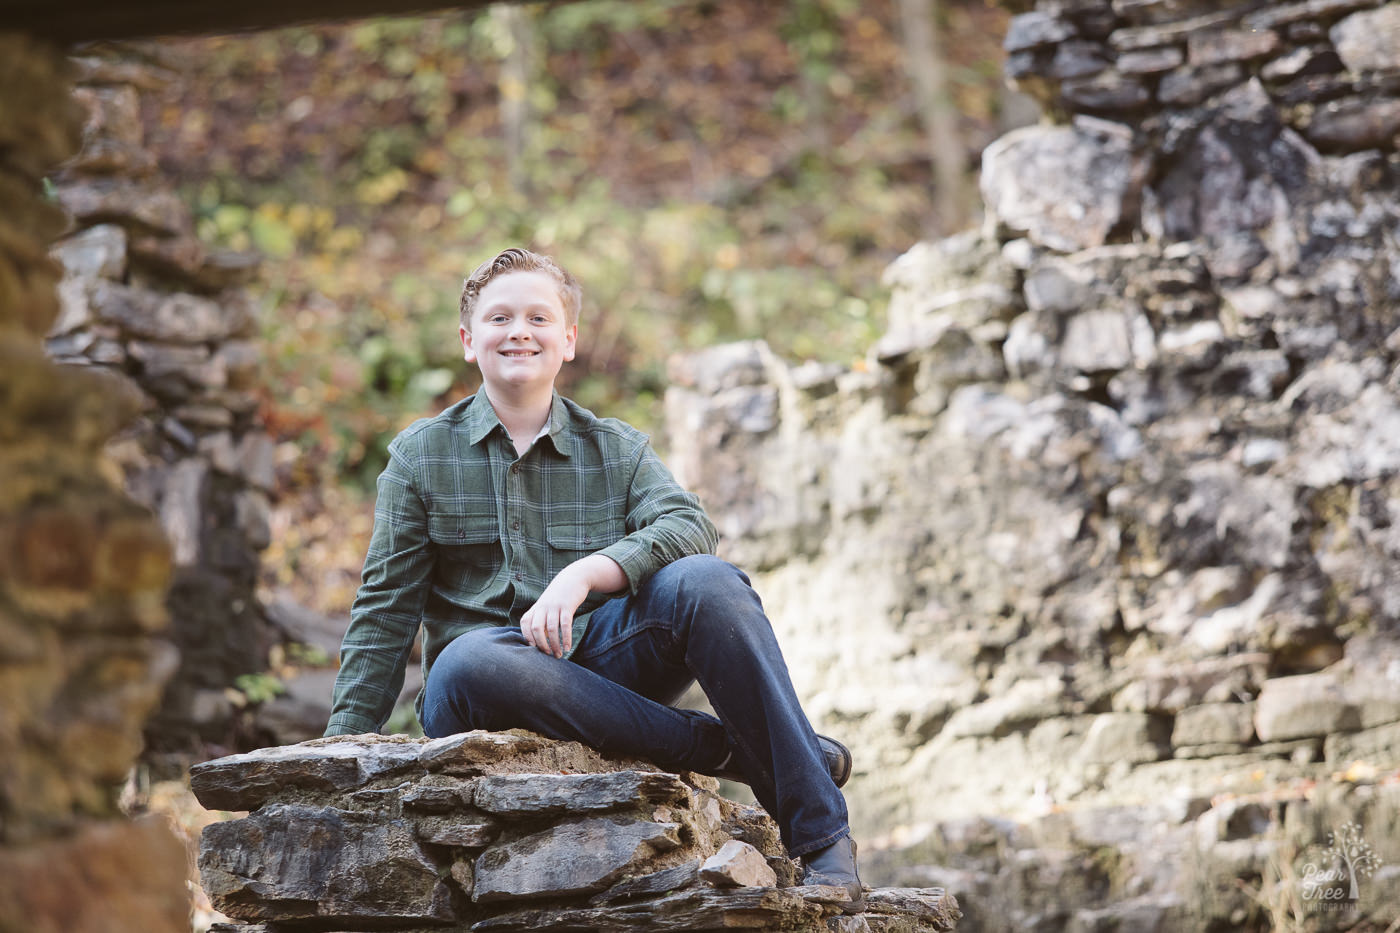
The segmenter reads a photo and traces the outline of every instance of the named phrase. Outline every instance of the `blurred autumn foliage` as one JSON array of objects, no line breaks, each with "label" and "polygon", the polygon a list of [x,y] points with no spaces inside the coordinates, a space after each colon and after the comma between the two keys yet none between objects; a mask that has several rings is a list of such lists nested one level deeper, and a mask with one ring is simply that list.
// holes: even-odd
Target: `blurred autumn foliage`
[{"label": "blurred autumn foliage", "polygon": [[[223,246],[261,251],[267,258],[257,291],[267,349],[265,416],[282,446],[282,502],[270,564],[274,585],[296,585],[303,602],[343,611],[355,584],[369,524],[368,502],[388,438],[407,423],[474,389],[454,331],[462,276],[497,249],[517,243],[550,252],[578,275],[586,288],[579,357],[562,375],[560,389],[589,407],[656,431],[669,354],[719,341],[763,336],[782,356],[851,362],[860,358],[881,324],[883,266],[922,236],[960,223],[934,215],[933,173],[901,44],[900,6],[893,0],[793,0],[783,3],[706,0],[593,0],[484,9],[166,42],[183,79],[144,107],[148,142],[198,214],[201,237]],[[977,152],[998,133],[1004,12],[987,3],[943,1],[935,7],[970,185]]]}]

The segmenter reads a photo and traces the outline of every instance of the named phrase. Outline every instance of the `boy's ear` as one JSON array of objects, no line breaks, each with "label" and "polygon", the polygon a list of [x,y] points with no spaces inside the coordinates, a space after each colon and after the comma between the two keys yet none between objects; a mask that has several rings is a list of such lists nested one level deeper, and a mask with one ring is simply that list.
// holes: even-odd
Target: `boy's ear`
[{"label": "boy's ear", "polygon": [[471,363],[476,362],[476,354],[472,342],[472,334],[465,326],[459,325],[459,335],[463,348],[465,361]]},{"label": "boy's ear", "polygon": [[578,327],[576,323],[568,327],[566,332],[565,345],[563,356],[563,361],[571,361],[575,358],[577,334]]}]

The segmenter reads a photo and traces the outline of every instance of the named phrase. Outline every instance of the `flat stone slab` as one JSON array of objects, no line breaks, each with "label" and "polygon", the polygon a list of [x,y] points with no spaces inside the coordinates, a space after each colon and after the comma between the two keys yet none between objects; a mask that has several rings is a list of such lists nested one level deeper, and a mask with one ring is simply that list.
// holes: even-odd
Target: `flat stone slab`
[{"label": "flat stone slab", "polygon": [[350,740],[316,740],[298,745],[267,748],[197,764],[190,769],[191,789],[202,805],[210,809],[233,810],[255,810],[278,794],[293,788],[318,791],[345,792],[362,786],[375,777],[419,765],[420,745],[412,740],[395,740],[376,737],[376,741]]},{"label": "flat stone slab", "polygon": [[557,824],[543,831],[490,848],[476,860],[473,900],[482,903],[506,900],[586,894],[600,891],[652,856],[675,849],[681,844],[678,824],[603,818],[595,818]]},{"label": "flat stone slab", "polygon": [[686,801],[689,792],[685,784],[674,774],[628,770],[598,774],[519,774],[487,776],[476,781],[473,800],[478,809],[502,816],[534,816],[598,812]]},{"label": "flat stone slab", "polygon": [[442,922],[456,919],[449,889],[442,883],[438,868],[422,849],[409,823],[330,807],[272,804],[242,820],[210,824],[202,833],[199,861],[202,883],[216,909],[239,920],[318,921],[392,920],[414,922]]}]

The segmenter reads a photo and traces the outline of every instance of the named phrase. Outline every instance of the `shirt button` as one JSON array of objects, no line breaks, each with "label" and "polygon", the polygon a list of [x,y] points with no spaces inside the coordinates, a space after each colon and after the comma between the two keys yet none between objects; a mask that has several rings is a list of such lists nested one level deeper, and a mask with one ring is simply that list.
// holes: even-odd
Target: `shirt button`
[{"label": "shirt button", "polygon": [[512,524],[513,529],[519,530],[520,526],[520,522],[517,518]]},{"label": "shirt button", "polygon": [[591,536],[585,535],[584,540],[584,545],[591,545]]},{"label": "shirt button", "polygon": [[523,572],[517,571],[514,576],[517,581],[523,580]]},{"label": "shirt button", "polygon": [[460,539],[464,539],[465,537],[465,531],[463,530],[459,530],[458,534],[458,538]]},{"label": "shirt button", "polygon": [[519,464],[512,464],[511,469],[511,474],[519,474],[520,470]]}]

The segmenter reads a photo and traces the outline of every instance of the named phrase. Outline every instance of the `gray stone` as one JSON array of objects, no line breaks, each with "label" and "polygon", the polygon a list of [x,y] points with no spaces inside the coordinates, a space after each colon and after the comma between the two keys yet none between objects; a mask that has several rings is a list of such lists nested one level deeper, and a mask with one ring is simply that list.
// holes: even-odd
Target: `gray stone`
[{"label": "gray stone", "polygon": [[1231,63],[1194,67],[1185,67],[1171,72],[1162,77],[1157,89],[1157,97],[1162,103],[1177,107],[1193,106],[1219,92],[1237,86],[1244,76],[1242,67],[1237,63]]},{"label": "gray stone", "polygon": [[1400,766],[1400,723],[1390,723],[1357,732],[1329,734],[1324,741],[1324,758],[1330,764],[1344,764],[1356,761],[1362,761],[1384,768]]},{"label": "gray stone", "polygon": [[236,302],[221,304],[210,299],[183,293],[163,294],[99,279],[93,290],[93,305],[99,319],[118,325],[127,333],[137,338],[174,343],[197,344],[220,340],[244,334],[252,326],[252,319],[243,305]]},{"label": "gray stone", "polygon": [[1171,739],[1172,746],[1196,746],[1223,743],[1246,743],[1252,740],[1254,733],[1252,703],[1214,703],[1194,706],[1183,709],[1175,718]]},{"label": "gray stone", "polygon": [[676,866],[623,881],[589,899],[591,905],[607,905],[657,895],[668,894],[694,885],[699,878],[700,860],[692,860]]},{"label": "gray stone", "polygon": [[1161,721],[1147,714],[1137,713],[1104,713],[1095,717],[1084,739],[1078,756],[1087,763],[1109,764],[1122,761],[1134,764],[1159,760],[1166,755],[1165,743]]},{"label": "gray stone", "polygon": [[755,887],[772,887],[777,885],[776,874],[759,851],[747,843],[731,839],[701,865],[699,874],[702,879],[718,887],[744,886]]},{"label": "gray stone", "polygon": [[1153,337],[1150,325],[1142,314],[1107,310],[1092,310],[1073,316],[1066,324],[1059,360],[1067,366],[1085,373],[1113,371],[1150,362],[1154,354]]},{"label": "gray stone", "polygon": [[461,813],[448,816],[428,816],[419,818],[414,825],[414,831],[417,838],[438,845],[472,848],[482,848],[493,842],[499,834],[499,825],[497,821],[483,816],[471,816]]},{"label": "gray stone", "polygon": [[1400,99],[1377,99],[1370,96],[1360,96],[1341,100],[1330,101],[1317,108],[1304,131],[1309,141],[1324,151],[1343,151],[1390,146],[1400,131]]},{"label": "gray stone", "polygon": [[80,231],[56,244],[50,253],[64,265],[65,275],[82,281],[103,278],[120,281],[126,274],[127,234],[121,226],[114,224],[99,224]]},{"label": "gray stone", "polygon": [[202,539],[205,485],[209,469],[202,460],[192,458],[179,461],[169,472],[167,486],[162,496],[159,516],[162,526],[170,540],[173,560],[176,566],[193,566],[199,563],[202,550]]},{"label": "gray stone", "polygon": [[1107,112],[1128,111],[1140,108],[1151,100],[1151,94],[1140,79],[1110,68],[1087,77],[1066,78],[1060,86],[1061,97],[1075,110],[1091,112]]},{"label": "gray stone", "polygon": [[610,818],[594,818],[557,824],[535,834],[496,845],[477,857],[473,900],[483,904],[506,900],[575,895],[600,891],[629,872],[642,868],[653,856],[673,850],[680,845],[678,824]]},{"label": "gray stone", "polygon": [[246,433],[239,439],[237,447],[237,470],[251,485],[270,493],[276,485],[275,463],[276,451],[273,439],[263,431],[255,430]]},{"label": "gray stone", "polygon": [[1342,69],[1341,60],[1334,50],[1325,46],[1312,46],[1295,49],[1270,61],[1261,67],[1260,76],[1266,81],[1283,81],[1313,75],[1334,73]]},{"label": "gray stone", "polygon": [[589,813],[632,808],[637,809],[663,804],[677,804],[687,801],[689,791],[676,775],[655,772],[619,771],[602,774],[517,774],[483,777],[476,783],[473,801],[479,809],[502,816],[533,817],[571,813]]},{"label": "gray stone", "polygon": [[1129,141],[1118,136],[1092,133],[1080,128],[1036,126],[1013,131],[984,149],[981,187],[990,212],[1007,227],[1025,233],[1033,242],[1056,250],[1071,251],[1103,244],[1112,230],[1122,222],[1134,189],[1133,158]]},{"label": "gray stone", "polygon": [[1071,23],[1040,11],[1033,11],[1015,16],[1011,19],[1003,45],[1005,52],[1012,53],[1056,44],[1073,37],[1076,33],[1075,27]]},{"label": "gray stone", "polygon": [[417,766],[421,742],[409,740],[381,738],[377,741],[320,739],[292,746],[268,748],[194,765],[190,770],[191,789],[202,804],[209,809],[238,810],[257,809],[283,792],[301,789],[339,792],[358,788],[373,778]]},{"label": "gray stone", "polygon": [[1332,674],[1319,673],[1270,679],[1264,683],[1257,700],[1255,712],[1255,730],[1260,739],[1267,742],[1326,735],[1339,731],[1356,731],[1360,726],[1359,712],[1346,695],[1342,686]]},{"label": "gray stone", "polygon": [[1195,33],[1188,37],[1188,59],[1191,64],[1198,67],[1230,62],[1241,62],[1272,54],[1279,46],[1279,38],[1276,32],[1268,30],[1223,29]]},{"label": "gray stone", "polygon": [[1303,0],[1299,2],[1271,5],[1247,15],[1240,21],[1243,27],[1253,29],[1270,29],[1312,18],[1325,18],[1361,9],[1377,6],[1380,0]]},{"label": "gray stone", "polygon": [[1108,67],[1107,51],[1101,43],[1087,40],[1065,41],[1057,45],[1049,71],[1053,76],[1061,79],[1078,78],[1099,73]]},{"label": "gray stone", "polygon": [[418,782],[400,795],[403,807],[408,810],[430,813],[445,813],[462,809],[472,805],[474,781],[456,778],[444,778],[439,775]]},{"label": "gray stone", "polygon": [[[488,918],[473,925],[473,933],[505,933],[547,930],[570,931],[607,931],[611,933],[679,933],[731,929],[818,929],[825,911],[789,889],[747,888],[724,890],[702,888],[682,891],[656,899],[598,907],[566,907],[517,910]],[[924,921],[918,930],[951,930],[957,902],[948,897],[939,921]]]},{"label": "gray stone", "polygon": [[1332,26],[1329,34],[1338,54],[1348,69],[1354,72],[1400,70],[1400,5],[1392,2],[1373,10],[1355,13],[1342,19]]},{"label": "gray stone", "polygon": [[1115,61],[1115,67],[1123,74],[1156,74],[1169,71],[1183,64],[1185,60],[1185,54],[1176,45],[1167,47],[1143,49],[1122,53]]},{"label": "gray stone", "polygon": [[328,807],[273,804],[242,820],[210,824],[202,833],[199,861],[202,883],[216,909],[229,916],[243,920],[316,921],[322,924],[369,922],[440,923],[456,919],[449,890],[440,879],[438,867],[423,852],[406,823]]},{"label": "gray stone", "polygon": [[1237,13],[1229,10],[1209,13],[1188,19],[1170,23],[1132,27],[1115,30],[1109,37],[1110,44],[1120,52],[1124,52],[1170,45],[1187,39],[1194,34],[1233,24],[1237,19]]}]

